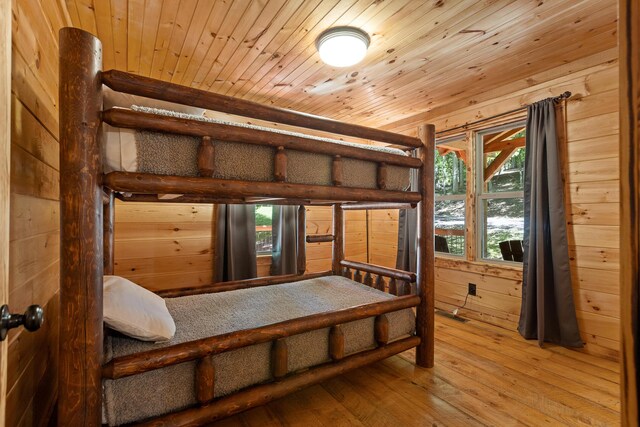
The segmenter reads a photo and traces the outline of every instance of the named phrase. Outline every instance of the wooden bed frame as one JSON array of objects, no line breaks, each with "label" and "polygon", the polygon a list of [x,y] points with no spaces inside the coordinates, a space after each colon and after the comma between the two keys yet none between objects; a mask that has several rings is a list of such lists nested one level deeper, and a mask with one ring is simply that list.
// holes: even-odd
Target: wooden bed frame
[{"label": "wooden bed frame", "polygon": [[[197,360],[195,390],[199,404],[193,408],[149,420],[142,425],[200,425],[249,409],[344,372],[416,347],[416,365],[423,367],[433,367],[434,315],[433,153],[435,133],[433,125],[422,125],[416,138],[289,111],[113,70],[102,72],[101,43],[96,37],[77,28],[63,28],[60,32],[60,103],[61,304],[58,426],[101,425],[103,378],[116,379],[191,360]],[[299,250],[296,274],[212,284],[208,286],[159,292],[164,298],[269,285],[334,274],[343,275],[399,296],[390,300],[290,320],[253,329],[239,331],[113,359],[103,366],[103,326],[102,303],[103,274],[113,274],[114,198],[128,201],[187,203],[262,203],[299,205],[298,247],[304,248],[304,242],[333,242],[331,271],[305,275],[305,250]],[[123,172],[102,173],[99,129],[102,120],[114,126],[184,134],[202,138],[198,162],[201,177],[164,176]],[[416,208],[419,212],[418,265],[417,274],[344,259],[344,210],[367,209]],[[102,111],[102,84],[116,91],[258,119],[379,141],[419,151],[417,157],[408,157],[319,141],[173,117],[164,117],[118,108]],[[272,342],[273,382],[254,386],[221,398],[213,399],[214,367],[210,355],[264,342]],[[250,182],[212,178],[215,150],[210,138],[276,147],[274,182]],[[287,373],[287,350],[285,337],[322,328],[330,328],[330,362],[298,373]],[[332,186],[287,184],[287,153],[289,149],[333,155]],[[375,337],[378,348],[345,357],[342,323],[375,316]],[[378,162],[377,190],[342,187],[342,157]],[[333,234],[305,236],[305,204],[332,204],[333,208]],[[416,335],[389,343],[386,313],[416,306]],[[418,192],[386,191],[387,164],[419,169]],[[183,194],[172,200],[160,199],[157,194]],[[415,295],[410,289],[415,282]]]}]

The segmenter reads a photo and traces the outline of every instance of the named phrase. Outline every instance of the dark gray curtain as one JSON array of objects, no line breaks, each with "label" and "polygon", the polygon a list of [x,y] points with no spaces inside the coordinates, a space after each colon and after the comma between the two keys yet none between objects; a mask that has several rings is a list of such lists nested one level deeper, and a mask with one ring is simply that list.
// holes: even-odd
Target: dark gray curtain
[{"label": "dark gray curtain", "polygon": [[272,228],[272,254],[271,275],[293,274],[297,272],[297,206],[281,206],[273,205]]},{"label": "dark gray curtain", "polygon": [[[417,209],[401,209],[399,213],[398,247],[397,252],[396,268],[407,271],[416,272],[417,268]],[[410,182],[410,191],[417,191],[418,185],[418,171],[415,169],[411,169]]]},{"label": "dark gray curtain", "polygon": [[580,337],[576,316],[572,289],[565,218],[561,163],[559,159],[555,109],[555,103],[552,98],[529,105],[526,132],[525,183],[524,198],[524,250],[522,304],[518,330],[525,339],[537,339],[541,346],[544,342],[550,342],[569,347],[582,347],[583,343]]},{"label": "dark gray curtain", "polygon": [[254,205],[218,205],[216,221],[217,225],[215,263],[215,282],[255,278],[257,274],[256,255],[256,240],[255,209]]}]

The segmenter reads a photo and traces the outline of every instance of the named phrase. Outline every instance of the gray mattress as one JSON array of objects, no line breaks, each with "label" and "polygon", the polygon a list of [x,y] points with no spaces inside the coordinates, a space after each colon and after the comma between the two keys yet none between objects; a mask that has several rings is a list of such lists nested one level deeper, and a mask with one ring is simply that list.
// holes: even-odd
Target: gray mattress
[{"label": "gray mattress", "polygon": [[[195,137],[146,131],[116,130],[108,126],[106,156],[107,172],[117,170],[165,175],[198,176],[197,161],[197,153],[200,139]],[[269,182],[273,180],[274,148],[250,144],[218,141],[214,137],[215,151],[214,178]],[[287,150],[287,182],[293,183],[317,185],[332,185],[331,176],[332,156],[293,150]],[[157,114],[174,116],[215,123],[220,123],[290,135],[300,136],[340,144],[362,147],[372,150],[401,155],[407,155],[403,151],[386,147],[357,144],[253,125],[229,122],[164,110],[133,106],[134,110]],[[377,164],[374,162],[343,158],[344,187],[377,188]],[[387,186],[389,190],[408,190],[410,179],[410,168],[395,166],[388,166]]]},{"label": "gray mattress", "polygon": [[[105,344],[106,361],[121,356],[239,330],[267,325],[298,317],[391,299],[395,297],[339,276],[331,276],[284,284],[226,292],[167,299],[167,306],[176,322],[177,330],[173,339],[163,343],[148,343],[120,336],[107,336]],[[104,421],[111,425],[133,422],[179,410],[195,405],[194,378],[195,361],[180,364],[116,380],[104,380]],[[271,380],[270,353],[271,343],[264,343],[217,355],[213,357],[216,373],[214,393],[217,397],[229,394],[245,387]],[[289,354],[288,366],[290,373],[329,361],[327,328],[286,338]],[[373,317],[344,324],[345,353],[350,354],[374,348]],[[396,340],[414,334],[415,318],[411,308],[388,313],[390,340]]]}]

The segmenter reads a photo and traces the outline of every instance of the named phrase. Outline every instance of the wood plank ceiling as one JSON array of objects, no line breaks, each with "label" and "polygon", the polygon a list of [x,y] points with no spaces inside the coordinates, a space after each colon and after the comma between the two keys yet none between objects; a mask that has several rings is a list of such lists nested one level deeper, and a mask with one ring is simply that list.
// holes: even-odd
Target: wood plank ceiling
[{"label": "wood plank ceiling", "polygon": [[[104,44],[104,69],[114,68],[225,94],[343,120],[374,126],[381,126],[473,95],[616,46],[616,0],[531,1],[526,0],[163,0],[65,0],[73,24],[98,35]],[[346,69],[335,69],[320,62],[314,43],[321,31],[336,25],[350,25],[362,28],[370,34],[372,42],[365,61]]]}]

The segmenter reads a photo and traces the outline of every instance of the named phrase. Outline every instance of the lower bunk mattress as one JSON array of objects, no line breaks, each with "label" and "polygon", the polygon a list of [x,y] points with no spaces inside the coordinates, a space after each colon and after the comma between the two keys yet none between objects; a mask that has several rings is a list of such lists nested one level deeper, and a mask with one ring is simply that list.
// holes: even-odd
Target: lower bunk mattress
[{"label": "lower bunk mattress", "polygon": [[[391,299],[396,297],[339,276],[330,276],[283,284],[217,293],[166,299],[167,306],[176,323],[176,334],[170,341],[161,343],[144,342],[118,335],[107,335],[105,346],[106,362],[117,357],[235,331],[263,326],[295,318]],[[103,380],[103,421],[111,426],[139,421],[195,406],[197,402],[194,389],[196,361],[192,361],[116,380]],[[215,378],[214,392],[216,397],[224,396],[246,387],[272,380],[271,365],[271,342],[267,342],[213,356]],[[286,338],[288,350],[288,372],[294,372],[330,361],[329,354],[329,327]],[[351,354],[375,348],[374,331],[374,317],[343,324],[345,355]],[[415,334],[415,318],[412,308],[388,313],[390,341],[394,341]]]},{"label": "lower bunk mattress", "polygon": [[[103,152],[105,172],[119,171],[182,176],[198,176],[197,156],[200,138],[164,133],[115,128],[104,124],[104,136]],[[275,148],[238,142],[217,141],[213,137],[215,147],[214,178],[266,182],[273,181]],[[291,183],[313,185],[332,185],[332,156],[293,150],[287,150],[287,182]],[[302,136],[312,139],[400,155],[407,155],[403,151],[388,147],[362,145],[248,124],[229,122],[165,110],[134,106],[133,110],[163,115],[167,115],[215,123],[219,123],[289,135]],[[377,189],[377,163],[373,162],[348,158],[343,158],[343,186],[361,188]],[[388,165],[386,183],[389,190],[403,191],[408,189],[410,184],[410,168]]]}]

